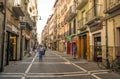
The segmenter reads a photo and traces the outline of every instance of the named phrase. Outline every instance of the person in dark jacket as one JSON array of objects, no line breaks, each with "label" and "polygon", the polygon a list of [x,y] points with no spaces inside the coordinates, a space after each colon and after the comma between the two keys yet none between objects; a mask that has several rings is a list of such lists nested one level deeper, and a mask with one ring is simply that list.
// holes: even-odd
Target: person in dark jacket
[{"label": "person in dark jacket", "polygon": [[76,43],[73,44],[74,48],[73,46],[73,51],[74,59],[76,59],[77,51],[77,47]]}]

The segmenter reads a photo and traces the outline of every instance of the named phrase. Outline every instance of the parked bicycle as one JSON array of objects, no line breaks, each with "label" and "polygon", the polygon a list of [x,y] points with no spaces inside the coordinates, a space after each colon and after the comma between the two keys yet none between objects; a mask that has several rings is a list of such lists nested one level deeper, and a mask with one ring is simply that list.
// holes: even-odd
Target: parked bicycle
[{"label": "parked bicycle", "polygon": [[112,71],[116,72],[120,72],[120,56],[116,56],[115,60],[112,62],[112,66],[111,67]]},{"label": "parked bicycle", "polygon": [[[116,56],[116,57],[113,61],[111,56],[108,56],[109,65],[110,69],[111,70],[115,72],[120,72],[120,56]],[[106,59],[100,58],[99,58],[97,62],[98,67],[102,69],[106,69],[107,68],[107,64]]]}]

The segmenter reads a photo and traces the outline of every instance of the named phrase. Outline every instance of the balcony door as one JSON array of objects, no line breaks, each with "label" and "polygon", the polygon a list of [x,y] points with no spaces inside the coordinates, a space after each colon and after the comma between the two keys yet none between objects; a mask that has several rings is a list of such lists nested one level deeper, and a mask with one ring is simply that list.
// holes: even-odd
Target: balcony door
[{"label": "balcony door", "polygon": [[82,18],[83,20],[82,25],[84,25],[86,20],[85,18],[86,16],[86,11],[84,9],[81,14],[82,14]]}]

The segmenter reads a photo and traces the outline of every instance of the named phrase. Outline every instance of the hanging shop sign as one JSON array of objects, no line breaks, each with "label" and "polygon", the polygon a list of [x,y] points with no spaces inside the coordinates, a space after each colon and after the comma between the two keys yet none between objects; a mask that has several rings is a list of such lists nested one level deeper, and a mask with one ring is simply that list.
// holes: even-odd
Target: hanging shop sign
[{"label": "hanging shop sign", "polygon": [[67,38],[70,42],[72,40],[72,36],[68,36]]}]

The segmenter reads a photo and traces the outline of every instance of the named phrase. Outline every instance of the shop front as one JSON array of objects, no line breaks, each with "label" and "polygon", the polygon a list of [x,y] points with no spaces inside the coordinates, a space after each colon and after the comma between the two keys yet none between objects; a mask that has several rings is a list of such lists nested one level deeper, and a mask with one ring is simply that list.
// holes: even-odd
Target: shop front
[{"label": "shop front", "polygon": [[24,31],[23,36],[23,42],[22,46],[23,44],[23,49],[22,49],[24,53],[23,52],[23,56],[27,55],[27,53],[28,55],[31,47],[30,46],[30,34],[28,32]]},{"label": "shop front", "polygon": [[[98,57],[99,58],[102,58],[102,47],[101,43],[102,45],[101,40],[101,34],[96,34],[93,36],[94,40],[94,57],[93,57],[95,62],[96,60],[97,62]],[[101,56],[101,57],[100,57],[100,56]]]},{"label": "shop front", "polygon": [[7,23],[6,30],[6,39],[5,48],[6,46],[5,50],[6,48],[5,55],[5,60],[4,65],[9,65],[10,61],[14,61],[18,60],[19,57],[17,56],[19,55],[18,52],[19,49],[17,49],[18,45],[19,32],[18,28],[14,25],[10,24],[12,23]]},{"label": "shop front", "polygon": [[81,32],[78,36],[78,43],[79,49],[78,47],[79,56],[85,59],[90,60],[90,45],[89,32],[87,31],[83,32]]},{"label": "shop front", "polygon": [[77,43],[77,37],[75,36],[68,36],[67,39],[67,54],[69,54],[73,55],[73,53],[74,43],[78,44]]}]

